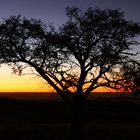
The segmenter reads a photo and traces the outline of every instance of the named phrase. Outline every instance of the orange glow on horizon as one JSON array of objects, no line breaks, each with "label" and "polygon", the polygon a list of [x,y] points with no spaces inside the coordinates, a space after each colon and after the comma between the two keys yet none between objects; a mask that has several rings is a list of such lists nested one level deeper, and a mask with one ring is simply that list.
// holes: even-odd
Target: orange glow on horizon
[{"label": "orange glow on horizon", "polygon": [[[46,83],[43,79],[33,75],[18,76],[14,74],[12,74],[12,69],[11,71],[10,67],[6,66],[1,66],[0,69],[0,92],[54,92],[53,88],[52,88],[46,84]],[[115,90],[110,89],[102,87],[99,88],[94,90],[93,92],[115,92]]]},{"label": "orange glow on horizon", "polygon": [[96,89],[92,92],[119,92],[119,91],[112,89],[104,87],[100,87]]},{"label": "orange glow on horizon", "polygon": [[11,69],[7,66],[1,66],[0,69],[0,92],[48,92],[52,90],[50,87],[48,87],[44,80],[33,75],[18,76],[14,74],[13,75]]}]

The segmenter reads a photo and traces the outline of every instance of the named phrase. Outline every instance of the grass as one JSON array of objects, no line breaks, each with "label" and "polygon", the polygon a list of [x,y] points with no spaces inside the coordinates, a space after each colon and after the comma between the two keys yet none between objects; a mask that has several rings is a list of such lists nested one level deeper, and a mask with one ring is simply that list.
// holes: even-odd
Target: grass
[{"label": "grass", "polygon": [[[58,101],[40,100],[36,101],[31,100],[25,101],[6,98],[0,98],[0,140],[8,140],[12,139],[17,140],[70,140],[70,124],[72,116],[72,112],[69,106],[63,102]],[[140,139],[140,97],[127,97],[123,98],[121,97],[109,98],[96,98],[88,101],[85,105],[83,116],[84,121],[83,128],[83,139],[86,140],[126,140],[124,139],[131,140]]]}]

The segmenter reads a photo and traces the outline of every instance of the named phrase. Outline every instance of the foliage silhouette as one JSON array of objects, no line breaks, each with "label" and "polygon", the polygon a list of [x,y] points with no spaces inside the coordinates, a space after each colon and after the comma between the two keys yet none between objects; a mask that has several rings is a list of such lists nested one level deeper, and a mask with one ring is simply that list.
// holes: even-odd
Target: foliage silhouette
[{"label": "foliage silhouette", "polygon": [[140,93],[140,67],[139,63],[137,63],[131,62],[131,63],[126,65],[126,63],[124,68],[123,71],[123,75],[125,79],[128,79],[125,81],[125,85],[126,83],[125,89],[127,89],[127,91],[131,91],[133,94],[135,96]]},{"label": "foliage silhouette", "polygon": [[[66,14],[68,17],[68,21],[62,25],[61,25],[59,29],[55,29],[55,26],[44,24],[41,20],[23,18],[20,16],[12,16],[1,23],[0,28],[0,63],[5,63],[11,66],[14,73],[22,74],[23,69],[30,67],[34,68],[38,75],[45,79],[64,100],[72,106],[75,111],[74,125],[76,124],[73,130],[77,133],[80,128],[81,120],[81,114],[84,103],[89,94],[98,87],[106,87],[118,90],[128,87],[132,82],[132,77],[127,75],[127,69],[130,65],[132,70],[136,65],[139,66],[139,60],[137,59],[139,55],[136,51],[135,46],[139,44],[135,38],[140,34],[140,28],[139,23],[125,20],[123,13],[122,11],[108,9],[102,10],[98,8],[96,9],[89,8],[84,12],[78,8],[72,7],[66,7]],[[135,51],[133,52],[133,47]]]}]

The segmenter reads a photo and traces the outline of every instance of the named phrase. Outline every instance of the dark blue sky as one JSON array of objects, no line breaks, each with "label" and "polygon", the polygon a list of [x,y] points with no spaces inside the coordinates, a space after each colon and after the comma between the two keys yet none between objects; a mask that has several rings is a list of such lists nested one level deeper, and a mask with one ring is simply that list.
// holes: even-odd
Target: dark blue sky
[{"label": "dark blue sky", "polygon": [[89,7],[109,8],[115,9],[113,8],[119,8],[123,11],[125,12],[125,16],[129,19],[132,19],[136,21],[140,21],[140,0],[0,0],[0,19],[9,17],[11,15],[16,15],[20,14],[27,17],[39,18],[43,20],[44,21],[48,21],[52,22],[56,24],[60,24],[62,23],[66,20],[65,13],[65,8],[68,6],[77,6],[80,8],[85,9]]}]

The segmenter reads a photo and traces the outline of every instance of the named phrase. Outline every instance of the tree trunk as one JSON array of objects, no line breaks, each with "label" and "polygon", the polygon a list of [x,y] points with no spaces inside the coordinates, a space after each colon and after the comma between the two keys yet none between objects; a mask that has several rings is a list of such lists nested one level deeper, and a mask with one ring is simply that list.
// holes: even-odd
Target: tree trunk
[{"label": "tree trunk", "polygon": [[79,99],[75,101],[73,108],[73,116],[71,126],[71,140],[83,140],[83,135],[82,137],[83,133],[83,113],[84,101]]}]

